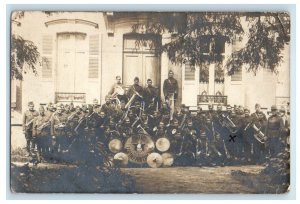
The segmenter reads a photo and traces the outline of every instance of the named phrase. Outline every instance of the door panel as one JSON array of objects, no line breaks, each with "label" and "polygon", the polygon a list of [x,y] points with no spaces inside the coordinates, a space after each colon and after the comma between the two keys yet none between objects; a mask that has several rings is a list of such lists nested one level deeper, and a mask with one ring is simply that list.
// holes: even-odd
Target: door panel
[{"label": "door panel", "polygon": [[160,81],[160,61],[158,57],[154,55],[148,54],[144,54],[143,56],[144,74],[143,86],[146,86],[146,83],[147,79],[152,79],[152,82],[153,86],[158,87],[159,87]]},{"label": "door panel", "polygon": [[58,51],[57,73],[56,84],[56,92],[64,92],[73,93],[78,92],[85,93],[87,81],[88,59],[88,45],[85,34],[69,33],[64,34],[58,34],[58,43],[57,47]]},{"label": "door panel", "polygon": [[60,92],[73,92],[74,90],[74,70],[73,72],[74,66],[74,61],[75,55],[74,50],[64,49],[60,51],[59,56],[59,63],[57,73],[57,91]]},{"label": "door panel", "polygon": [[124,56],[124,63],[123,80],[123,84],[126,85],[132,85],[135,77],[139,77],[140,81],[141,80],[143,75],[142,70],[142,56],[138,54],[133,54],[125,53]]},{"label": "door panel", "polygon": [[199,80],[199,69],[188,65],[183,65],[182,74],[183,78],[182,89],[183,87],[182,94],[182,103],[188,106],[197,106],[197,97],[199,90],[198,82]]}]

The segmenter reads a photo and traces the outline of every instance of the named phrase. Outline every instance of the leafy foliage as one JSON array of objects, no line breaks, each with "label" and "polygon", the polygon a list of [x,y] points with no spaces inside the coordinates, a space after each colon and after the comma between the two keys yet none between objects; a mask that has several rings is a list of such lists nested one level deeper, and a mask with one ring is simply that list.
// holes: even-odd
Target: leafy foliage
[{"label": "leafy foliage", "polygon": [[[132,28],[133,33],[148,34],[154,34],[161,35],[165,33],[173,33],[171,42],[163,44],[157,51],[159,54],[166,52],[171,62],[182,64],[187,62],[190,64],[195,64],[200,66],[203,61],[215,62],[220,60],[220,50],[217,49],[216,43],[222,44],[222,42],[233,43],[235,40],[240,41],[247,35],[247,43],[239,50],[234,51],[225,64],[229,74],[233,74],[237,70],[241,69],[242,65],[247,65],[247,70],[256,73],[260,67],[268,68],[277,74],[276,68],[283,59],[282,52],[285,44],[289,42],[289,15],[286,13],[225,13],[207,12],[205,13],[151,13],[146,21],[135,24]],[[242,20],[245,15],[249,30],[245,30]],[[147,42],[142,37],[137,40],[139,44]],[[205,46],[211,47],[207,52]],[[155,45],[160,45],[156,41]],[[147,41],[149,44],[149,37]]]},{"label": "leafy foliage", "polygon": [[12,79],[23,80],[23,73],[27,73],[30,69],[35,75],[37,75],[37,71],[36,66],[38,62],[40,54],[37,48],[32,41],[24,40],[21,36],[13,35],[11,37],[11,77]]},{"label": "leafy foliage", "polygon": [[[249,65],[246,67],[247,71],[253,71],[255,75],[259,68],[262,67],[269,69],[273,72],[277,74],[277,70],[276,67],[279,66],[283,58],[282,53],[284,46],[289,40],[289,34],[284,31],[282,23],[277,15],[271,15],[267,16],[253,16],[247,19],[249,23],[250,28],[248,34],[248,41],[244,47],[236,52],[234,52],[226,65],[230,74],[232,74],[242,66],[243,63]],[[289,19],[286,20],[289,21]]]}]

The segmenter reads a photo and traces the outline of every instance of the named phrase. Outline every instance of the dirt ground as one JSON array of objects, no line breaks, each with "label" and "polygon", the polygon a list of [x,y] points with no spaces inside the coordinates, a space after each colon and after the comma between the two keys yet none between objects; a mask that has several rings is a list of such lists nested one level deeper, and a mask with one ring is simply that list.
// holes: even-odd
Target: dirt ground
[{"label": "dirt ground", "polygon": [[[245,166],[206,167],[181,167],[159,168],[122,168],[121,172],[133,181],[130,185],[124,186],[121,190],[112,188],[108,189],[103,189],[94,192],[142,193],[251,193],[276,193],[274,189],[270,189],[267,185],[269,178],[259,173],[265,166],[253,165]],[[91,179],[91,169],[81,169],[74,165],[41,163],[37,167],[30,164],[25,167],[29,170],[30,179],[26,178],[26,174],[13,171],[12,176],[22,175],[24,179],[19,181],[14,185],[19,185],[23,182],[27,182],[25,186],[26,188],[31,185],[35,187],[29,192],[93,192],[93,187],[98,186],[90,183],[99,177],[93,175]],[[25,162],[13,162],[13,169],[24,169]],[[79,168],[81,172],[85,177],[74,184],[73,180],[79,178],[74,176]],[[62,188],[60,184],[58,189],[56,184],[63,183],[69,183]],[[22,192],[24,189],[17,187],[16,192]],[[88,183],[89,188],[84,187]],[[66,179],[66,177],[71,179]]]}]

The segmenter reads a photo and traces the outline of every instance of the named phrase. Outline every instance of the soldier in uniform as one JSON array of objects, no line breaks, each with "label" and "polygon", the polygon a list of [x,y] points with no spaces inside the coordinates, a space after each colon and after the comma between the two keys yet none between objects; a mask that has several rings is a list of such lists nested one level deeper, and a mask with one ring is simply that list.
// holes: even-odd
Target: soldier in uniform
[{"label": "soldier in uniform", "polygon": [[245,108],[244,111],[244,117],[242,123],[243,123],[242,130],[243,139],[244,145],[244,153],[245,159],[249,162],[251,162],[252,158],[252,148],[254,140],[253,135],[254,134],[252,126],[253,122],[251,117],[250,114],[250,110],[247,108]]},{"label": "soldier in uniform", "polygon": [[67,104],[65,104],[64,107],[64,114],[67,118],[68,117],[72,114],[70,110],[70,106]]},{"label": "soldier in uniform", "polygon": [[83,114],[86,114],[88,112],[87,105],[88,104],[82,104],[82,105],[81,109]]},{"label": "soldier in uniform", "polygon": [[[266,146],[267,145],[263,144],[256,139],[255,138],[255,134],[265,134],[267,122],[267,120],[264,113],[260,111],[257,111],[253,114],[251,114],[253,131],[253,141],[252,146],[253,152],[252,157],[252,161],[256,163],[261,163],[265,160],[266,154]],[[256,131],[254,128],[254,127],[258,129]]]},{"label": "soldier in uniform", "polygon": [[147,81],[147,86],[144,90],[144,94],[145,108],[147,112],[152,112],[160,107],[160,101],[159,96],[158,89],[152,86],[152,81],[153,80],[149,79]]},{"label": "soldier in uniform", "polygon": [[161,117],[159,112],[158,111],[154,111],[153,115],[149,115],[148,118],[149,133],[150,135],[154,135],[155,134],[159,124],[161,120]]},{"label": "soldier in uniform", "polygon": [[69,106],[70,106],[70,112],[73,112],[71,113],[75,112],[75,110],[74,103],[72,101]]},{"label": "soldier in uniform", "polygon": [[169,124],[170,120],[170,108],[169,108],[167,103],[165,101],[162,105],[161,109],[160,110],[161,118],[162,122],[166,125]]},{"label": "soldier in uniform", "polygon": [[252,119],[254,120],[258,120],[258,114],[261,113],[262,113],[262,114],[264,118],[264,120],[267,120],[266,115],[261,111],[261,107],[260,104],[255,104],[255,112],[251,114]]},{"label": "soldier in uniform", "polygon": [[[51,119],[51,131],[52,139],[54,140],[54,144],[53,149],[54,153],[56,154],[67,148],[66,139],[66,123],[67,119],[63,113],[62,111],[62,107],[61,106],[57,106],[57,110],[53,115]],[[53,155],[54,157],[58,155]]]},{"label": "soldier in uniform", "polygon": [[110,98],[108,97],[110,96],[106,96],[105,99],[105,104],[102,105],[101,110],[100,112],[104,112],[106,115],[107,116],[111,116],[113,113],[113,109]]},{"label": "soldier in uniform", "polygon": [[89,145],[95,144],[95,143],[98,139],[97,137],[99,136],[100,118],[100,117],[95,111],[94,113],[93,107],[92,105],[88,105],[88,112],[85,118],[85,128],[84,130],[85,134],[85,138],[87,141]]},{"label": "soldier in uniform", "polygon": [[197,148],[196,147],[196,139],[197,141],[196,131],[193,127],[193,123],[192,120],[188,120],[187,123],[187,124],[183,129],[181,133],[182,133],[182,142],[180,146],[180,152],[176,155],[182,157],[181,163],[184,165],[190,165],[194,164],[195,161]]},{"label": "soldier in uniform", "polygon": [[[124,89],[124,85],[122,83],[121,78],[120,76],[116,76],[116,83],[114,84],[113,85],[111,89],[108,94],[109,95],[111,96],[113,94],[118,90],[116,89]],[[126,104],[128,101],[127,97],[124,95],[119,95],[117,96],[120,101],[123,100],[124,100]]]},{"label": "soldier in uniform", "polygon": [[278,156],[276,155],[282,151],[282,138],[281,140],[282,135],[282,131],[284,128],[284,123],[282,119],[278,114],[277,112],[277,108],[274,104],[271,108],[271,116],[268,118],[267,123],[266,132],[268,148],[270,153],[270,157],[272,158]]},{"label": "soldier in uniform", "polygon": [[136,77],[134,79],[134,84],[131,86],[130,87],[127,94],[129,99],[130,100],[133,95],[136,94],[138,95],[136,97],[135,100],[142,101],[143,99],[143,91],[144,91],[142,87],[139,84],[139,79],[140,78]]},{"label": "soldier in uniform", "polygon": [[131,127],[130,120],[128,117],[126,118],[125,118],[124,122],[119,129],[121,131],[119,131],[122,138],[123,143],[124,142],[132,135],[133,131]]},{"label": "soldier in uniform", "polygon": [[29,102],[28,105],[28,109],[23,115],[23,126],[22,124],[23,130],[23,134],[25,134],[26,144],[27,156],[31,155],[31,151],[32,133],[32,127],[35,117],[37,117],[39,115],[37,111],[34,110],[34,104],[33,102]]},{"label": "soldier in uniform", "polygon": [[[244,115],[243,108],[242,106],[237,106],[236,111],[234,110],[231,115],[230,118],[232,120],[233,124],[233,129],[235,129],[235,132],[231,134],[234,136],[236,136],[234,140],[235,145],[234,146],[234,154],[235,158],[238,162],[242,162],[245,159],[243,154],[244,144],[243,131],[242,131]],[[234,113],[236,114],[233,114]]]},{"label": "soldier in uniform", "polygon": [[48,103],[47,107],[47,111],[44,113],[50,117],[52,116],[52,115],[55,111],[54,104],[50,102],[51,103]]},{"label": "soldier in uniform", "polygon": [[178,95],[178,83],[176,79],[175,80],[173,71],[170,70],[168,75],[168,79],[165,80],[163,86],[163,91],[165,98],[165,100],[169,100],[170,95],[174,95],[174,100],[176,100]]},{"label": "soldier in uniform", "polygon": [[45,152],[47,154],[49,150],[48,142],[49,141],[47,141],[50,134],[50,118],[45,114],[45,110],[43,106],[40,106],[39,109],[39,114],[35,119],[33,123],[33,144],[32,149],[36,149],[34,148],[37,147],[37,158],[39,163],[41,160],[41,156],[45,156]]}]

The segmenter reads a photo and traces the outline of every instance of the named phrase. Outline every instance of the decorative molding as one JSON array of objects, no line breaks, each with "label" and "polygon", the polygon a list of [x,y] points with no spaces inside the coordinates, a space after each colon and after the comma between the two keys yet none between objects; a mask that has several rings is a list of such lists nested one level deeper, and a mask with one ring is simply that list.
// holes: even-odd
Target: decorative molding
[{"label": "decorative molding", "polygon": [[80,19],[57,19],[59,20],[54,20],[46,22],[45,21],[45,26],[47,27],[51,25],[64,24],[80,24],[87,25],[91,26],[95,28],[99,28],[99,25],[98,24],[91,21],[84,20]]}]

